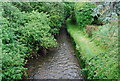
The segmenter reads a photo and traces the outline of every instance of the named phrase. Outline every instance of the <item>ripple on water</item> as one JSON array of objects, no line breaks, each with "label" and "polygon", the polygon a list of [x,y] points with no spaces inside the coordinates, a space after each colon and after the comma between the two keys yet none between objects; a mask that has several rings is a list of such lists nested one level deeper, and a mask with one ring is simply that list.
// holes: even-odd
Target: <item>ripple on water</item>
[{"label": "ripple on water", "polygon": [[82,77],[80,73],[80,68],[78,62],[76,58],[73,54],[74,54],[74,48],[73,50],[70,40],[69,42],[69,38],[66,33],[64,29],[63,32],[62,30],[58,40],[59,46],[56,48],[55,48],[48,52],[49,53],[48,56],[47,56],[43,58],[33,59],[33,62],[32,60],[30,61],[34,63],[27,64],[29,65],[28,68],[29,68],[28,71],[29,75],[32,71],[32,74],[28,76],[30,77],[28,78],[41,79],[82,79]]}]

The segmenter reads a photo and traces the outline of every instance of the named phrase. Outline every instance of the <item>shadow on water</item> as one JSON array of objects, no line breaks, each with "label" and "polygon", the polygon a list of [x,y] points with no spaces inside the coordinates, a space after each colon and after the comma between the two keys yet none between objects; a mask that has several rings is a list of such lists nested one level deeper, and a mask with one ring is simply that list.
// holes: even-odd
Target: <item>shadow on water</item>
[{"label": "shadow on water", "polygon": [[75,52],[72,45],[69,35],[67,32],[66,28],[61,28],[60,33],[57,37],[58,46],[55,48],[49,50],[47,55],[45,56],[40,56],[36,59],[34,58],[30,60],[29,61],[26,66],[27,66],[28,70],[27,69],[28,77],[27,79],[83,79],[82,73],[81,75],[80,72],[81,69],[78,62],[77,58],[75,56]]}]

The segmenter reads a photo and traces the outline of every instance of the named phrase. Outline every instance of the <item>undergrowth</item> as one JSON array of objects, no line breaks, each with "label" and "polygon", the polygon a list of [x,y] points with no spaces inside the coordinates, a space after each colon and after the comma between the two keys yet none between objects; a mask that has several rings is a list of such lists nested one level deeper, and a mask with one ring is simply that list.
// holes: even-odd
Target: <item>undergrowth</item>
[{"label": "undergrowth", "polygon": [[99,46],[96,46],[96,44],[93,40],[91,43],[91,39],[86,36],[84,32],[78,29],[77,25],[71,25],[69,22],[67,25],[68,29],[68,31],[73,39],[74,39],[74,41],[76,45],[76,50],[80,51],[79,52],[79,59],[80,59],[84,60],[85,64],[85,68],[83,68],[81,72],[85,72],[87,74],[87,78],[90,79],[118,79],[119,77],[118,61],[117,56],[113,51],[109,52],[110,53],[112,54],[108,54],[108,53],[107,49],[105,49]]}]

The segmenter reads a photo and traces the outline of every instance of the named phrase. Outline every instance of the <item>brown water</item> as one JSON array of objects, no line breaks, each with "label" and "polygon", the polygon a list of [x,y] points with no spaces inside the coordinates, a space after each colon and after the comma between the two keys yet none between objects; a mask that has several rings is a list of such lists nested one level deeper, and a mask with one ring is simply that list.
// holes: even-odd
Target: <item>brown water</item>
[{"label": "brown water", "polygon": [[82,79],[82,75],[80,73],[81,68],[80,67],[76,58],[74,55],[75,55],[73,47],[72,47],[70,39],[65,30],[66,29],[62,29],[60,32],[60,34],[57,40],[58,42],[58,46],[52,50],[48,52],[49,53],[45,56],[42,56],[37,59],[34,59],[30,60],[28,64],[27,65],[28,70],[27,72],[29,76],[28,78],[33,79]]}]

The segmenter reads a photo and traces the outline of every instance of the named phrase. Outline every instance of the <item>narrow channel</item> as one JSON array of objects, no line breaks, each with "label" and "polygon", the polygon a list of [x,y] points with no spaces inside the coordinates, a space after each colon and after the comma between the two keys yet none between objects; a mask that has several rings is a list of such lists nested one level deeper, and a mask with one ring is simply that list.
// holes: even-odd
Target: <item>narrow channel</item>
[{"label": "narrow channel", "polygon": [[30,60],[28,64],[27,63],[27,68],[28,68],[27,72],[29,76],[27,77],[30,79],[83,79],[82,73],[81,75],[80,72],[81,69],[78,62],[77,57],[76,59],[74,49],[70,40],[70,37],[69,37],[65,28],[62,28],[60,31],[60,33],[58,37],[57,38],[58,46],[55,48],[47,52],[49,53],[45,56],[41,56],[37,59],[34,59]]}]

